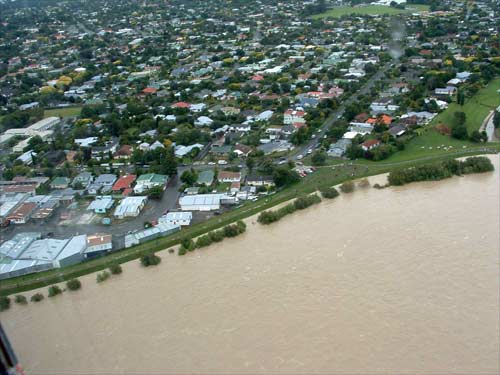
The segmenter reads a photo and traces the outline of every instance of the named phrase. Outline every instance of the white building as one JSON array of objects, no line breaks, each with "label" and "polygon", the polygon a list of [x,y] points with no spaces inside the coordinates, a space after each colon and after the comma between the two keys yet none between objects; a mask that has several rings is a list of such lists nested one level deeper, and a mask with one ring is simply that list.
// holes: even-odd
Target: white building
[{"label": "white building", "polygon": [[87,209],[93,211],[98,214],[104,214],[113,206],[114,202],[111,196],[97,196],[95,200],[91,202]]},{"label": "white building", "polygon": [[158,221],[160,223],[166,223],[170,225],[172,225],[189,226],[191,222],[192,218],[192,212],[170,212],[165,215],[159,218]]},{"label": "white building", "polygon": [[125,236],[125,247],[128,248],[145,242],[150,241],[156,238],[163,237],[180,230],[180,226],[171,224],[163,223],[159,223],[159,224],[150,228],[130,234]]},{"label": "white building", "polygon": [[304,117],[306,112],[302,111],[298,111],[290,109],[284,113],[283,123],[287,125],[291,125],[295,123],[298,123],[305,124],[306,121]]},{"label": "white building", "polygon": [[136,197],[128,197],[124,198],[116,208],[114,212],[114,216],[119,219],[122,219],[126,217],[134,217],[138,216],[141,211],[144,207],[147,201],[147,197],[141,196]]},{"label": "white building", "polygon": [[179,201],[180,207],[182,211],[207,211],[216,210],[220,209],[221,199],[228,197],[224,194],[201,194],[197,195],[187,195],[180,198]]}]

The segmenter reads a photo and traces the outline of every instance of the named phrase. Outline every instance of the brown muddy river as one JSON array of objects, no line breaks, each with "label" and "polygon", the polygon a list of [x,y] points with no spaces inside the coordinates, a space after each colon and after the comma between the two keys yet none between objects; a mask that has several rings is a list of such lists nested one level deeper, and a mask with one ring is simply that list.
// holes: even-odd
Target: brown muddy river
[{"label": "brown muddy river", "polygon": [[0,317],[28,374],[184,374],[201,373],[234,374],[276,373],[287,374],[498,374],[499,368],[499,159],[495,155],[495,173],[475,175],[438,182],[413,184],[398,188],[360,190],[290,216],[270,226],[249,223],[247,234],[182,257],[161,252],[163,261],[157,268],[142,269],[136,261],[124,265],[124,273],[98,285],[93,274],[82,278],[82,290],[24,306],[14,306]]}]

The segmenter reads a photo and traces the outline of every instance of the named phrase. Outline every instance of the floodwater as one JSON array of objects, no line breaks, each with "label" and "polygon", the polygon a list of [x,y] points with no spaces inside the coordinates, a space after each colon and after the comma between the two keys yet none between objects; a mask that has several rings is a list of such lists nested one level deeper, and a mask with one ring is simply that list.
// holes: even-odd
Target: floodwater
[{"label": "floodwater", "polygon": [[144,269],[135,261],[125,265],[123,273],[97,285],[94,275],[82,277],[83,289],[27,306],[13,306],[0,317],[28,374],[190,374],[197,373],[242,374],[270,373],[293,374],[499,374],[499,158],[494,156],[496,172],[382,190],[370,189],[360,190],[294,214],[269,227],[249,222],[247,234],[181,257],[163,252],[160,266]]}]

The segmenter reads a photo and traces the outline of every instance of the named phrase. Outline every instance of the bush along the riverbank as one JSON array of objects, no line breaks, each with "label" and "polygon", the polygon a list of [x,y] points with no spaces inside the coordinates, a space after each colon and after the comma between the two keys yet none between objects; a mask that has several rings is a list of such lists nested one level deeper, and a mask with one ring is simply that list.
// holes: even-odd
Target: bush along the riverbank
[{"label": "bush along the riverbank", "polygon": [[301,210],[311,206],[311,205],[316,204],[321,202],[321,198],[316,194],[306,196],[297,198],[294,202],[287,205],[277,210],[273,211],[265,211],[260,214],[258,218],[258,222],[262,224],[267,225],[280,220],[285,216],[293,213],[297,210]]},{"label": "bush along the riverbank", "polygon": [[408,168],[404,168],[390,172],[388,177],[388,181],[390,185],[398,186],[413,182],[422,181],[428,181],[439,180],[451,177],[455,175],[460,175],[493,171],[494,167],[489,158],[485,157],[470,157],[463,161],[457,160],[448,160],[437,163],[427,164]]},{"label": "bush along the riverbank", "polygon": [[220,242],[227,237],[235,237],[245,232],[246,230],[246,224],[241,220],[233,224],[227,225],[221,229],[212,231],[206,234],[199,237],[194,242],[191,238],[186,238],[181,241],[181,245],[178,254],[181,255],[185,255],[189,251],[193,251],[200,248],[209,246],[213,243]]},{"label": "bush along the riverbank", "polygon": [[335,187],[331,187],[323,189],[320,191],[323,198],[329,199],[333,199],[339,196],[339,193]]}]

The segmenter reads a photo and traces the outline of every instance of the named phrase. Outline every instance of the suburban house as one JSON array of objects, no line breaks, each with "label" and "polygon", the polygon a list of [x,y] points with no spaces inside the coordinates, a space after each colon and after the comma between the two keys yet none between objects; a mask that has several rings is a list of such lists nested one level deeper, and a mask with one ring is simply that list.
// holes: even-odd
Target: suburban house
[{"label": "suburban house", "polygon": [[114,194],[118,194],[128,192],[126,191],[131,192],[132,186],[132,185],[136,179],[136,175],[130,174],[122,176],[114,183],[112,187],[112,191]]},{"label": "suburban house", "polygon": [[213,170],[207,170],[199,172],[198,177],[196,182],[197,184],[209,186],[212,185],[213,181],[215,177],[215,174]]},{"label": "suburban house", "polygon": [[284,113],[283,122],[284,124],[289,125],[296,124],[298,123],[305,124],[306,121],[304,117],[306,112],[302,111],[298,111],[290,109],[289,109]]},{"label": "suburban house", "polygon": [[115,159],[128,159],[131,157],[132,153],[133,150],[131,145],[122,145],[115,153],[113,156]]},{"label": "suburban house", "polygon": [[139,194],[144,192],[156,186],[160,186],[164,189],[168,181],[168,176],[151,173],[142,175],[137,179],[136,184],[134,188],[134,192]]},{"label": "suburban house", "polygon": [[220,171],[218,174],[218,180],[225,183],[228,182],[237,182],[241,181],[241,174],[240,172]]},{"label": "suburban house", "polygon": [[17,224],[23,224],[27,223],[38,206],[36,203],[30,202],[23,202],[8,215],[7,219],[10,223]]},{"label": "suburban house", "polygon": [[254,174],[246,176],[246,182],[245,180],[246,185],[255,186],[272,186],[274,185],[274,181],[272,176],[262,175],[252,175]]},{"label": "suburban house", "polygon": [[246,157],[252,152],[252,148],[248,146],[243,144],[237,143],[234,148],[233,152],[237,154],[239,158],[240,157]]},{"label": "suburban house", "polygon": [[117,178],[115,175],[111,174],[100,174],[95,180],[88,188],[87,190],[89,195],[96,195],[100,192],[103,193],[110,192]]},{"label": "suburban house", "polygon": [[442,96],[451,96],[455,94],[457,90],[457,88],[453,86],[448,86],[444,88],[436,88],[435,91],[435,95]]},{"label": "suburban house", "polygon": [[351,145],[352,141],[347,139],[341,139],[336,142],[337,143],[332,143],[327,153],[331,156],[334,157],[342,157],[346,152],[348,147]]},{"label": "suburban house", "polygon": [[92,158],[96,159],[97,160],[101,160],[101,157],[107,158],[108,154],[113,154],[117,151],[118,145],[118,137],[117,139],[116,137],[111,140],[106,142],[104,146],[96,146],[92,147],[91,152]]},{"label": "suburban house", "polygon": [[380,140],[370,139],[372,140],[368,140],[362,143],[361,146],[362,150],[367,151],[369,151],[379,146],[380,146],[381,142]]},{"label": "suburban house", "polygon": [[97,196],[95,200],[91,202],[87,209],[93,211],[98,214],[104,214],[113,206],[114,202],[111,196],[107,195],[109,196]]},{"label": "suburban house", "polygon": [[69,185],[71,180],[69,178],[65,177],[55,177],[50,184],[50,187],[53,189],[66,189]]},{"label": "suburban house", "polygon": [[80,185],[85,189],[92,183],[93,179],[92,173],[84,171],[79,174],[73,179],[72,184],[73,187]]}]

